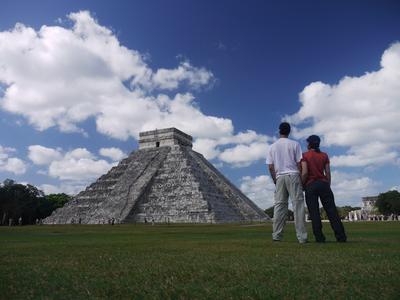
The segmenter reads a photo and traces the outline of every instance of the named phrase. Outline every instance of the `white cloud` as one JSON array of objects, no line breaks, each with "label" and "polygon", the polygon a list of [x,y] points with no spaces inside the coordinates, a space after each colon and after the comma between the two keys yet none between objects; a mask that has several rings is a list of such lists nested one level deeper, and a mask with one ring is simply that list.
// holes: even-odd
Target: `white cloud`
[{"label": "white cloud", "polygon": [[[29,151],[28,157],[36,164],[46,166],[46,170],[41,169],[37,173],[42,175],[46,175],[60,180],[60,184],[45,184],[39,185],[39,189],[43,190],[45,194],[60,193],[65,193],[70,195],[74,195],[83,190],[89,183],[110,170],[116,163],[110,163],[103,159],[99,159],[93,154],[85,148],[77,148],[67,152],[63,152],[62,149],[57,149],[49,148],[39,145],[33,145],[28,147]],[[116,148],[101,148],[99,152],[108,157],[112,156],[115,158],[123,152]]]},{"label": "white cloud", "polygon": [[115,161],[119,161],[127,155],[121,150],[117,148],[113,147],[110,148],[102,148],[99,150],[99,154],[103,156],[108,157]]},{"label": "white cloud", "polygon": [[211,83],[214,75],[206,69],[192,66],[187,60],[174,69],[160,69],[153,71],[139,52],[125,47],[121,44],[111,30],[101,25],[85,10],[68,16],[73,22],[73,28],[57,26],[42,26],[38,31],[18,23],[11,31],[0,32],[0,83],[6,86],[0,104],[4,110],[26,117],[30,123],[40,130],[56,126],[62,131],[67,132],[76,131],[85,132],[79,127],[79,123],[91,117],[95,118],[98,131],[118,139],[126,139],[130,136],[137,137],[139,132],[146,128],[159,128],[171,124],[195,136],[206,136],[208,131],[213,137],[233,133],[231,120],[204,115],[195,104],[192,94],[179,94],[171,98],[164,95],[155,93],[153,89],[176,89],[183,82],[186,88],[197,88]]},{"label": "white cloud", "polygon": [[374,196],[378,194],[378,190],[379,184],[368,177],[356,174],[352,174],[336,171],[332,171],[332,190],[335,196],[335,202],[337,206],[349,205],[357,206],[361,206],[361,198],[367,196]]},{"label": "white cloud", "polygon": [[359,167],[373,165],[380,165],[394,163],[398,160],[399,153],[389,145],[378,141],[379,142],[372,141],[364,145],[356,146],[350,148],[346,155],[337,155],[332,157],[331,161],[333,166],[340,166]]},{"label": "white cloud", "polygon": [[170,70],[171,69],[160,69],[154,74],[153,79],[156,86],[163,89],[168,89],[172,90],[177,88],[182,81],[187,81],[189,85],[198,88],[209,83],[213,76],[211,72],[203,68],[198,68],[191,66],[189,62],[182,62],[178,68]]},{"label": "white cloud", "polygon": [[333,157],[332,162],[337,166],[362,166],[391,164],[398,164],[400,155],[398,150],[400,145],[400,125],[398,121],[400,116],[400,41],[389,47],[383,54],[381,60],[381,69],[358,77],[345,77],[336,85],[331,85],[320,82],[314,82],[305,87],[300,94],[300,101],[302,105],[298,112],[286,119],[299,126],[294,132],[296,137],[303,138],[310,134],[318,134],[322,136],[324,145],[334,145],[348,147],[348,152],[344,155]]},{"label": "white cloud", "polygon": [[105,173],[115,164],[111,164],[104,160],[98,159],[87,150],[83,148],[78,148],[66,153],[62,159],[53,161],[49,166],[48,170],[48,174],[52,177],[58,178],[62,180],[89,181],[93,180]]},{"label": "white cloud", "polygon": [[202,154],[205,158],[210,160],[216,158],[220,153],[220,149],[219,151],[216,147],[218,146],[218,141],[213,139],[201,138],[194,140],[193,146],[193,150],[198,152]]},{"label": "white cloud", "polygon": [[394,191],[395,190],[400,192],[400,186],[394,186],[389,189],[392,191]]},{"label": "white cloud", "polygon": [[67,159],[77,159],[75,160],[84,159],[89,159],[87,160],[94,159],[95,157],[95,156],[85,148],[77,148],[75,149],[70,151],[66,153],[64,158]]},{"label": "white cloud", "polygon": [[84,190],[86,186],[80,184],[76,182],[64,182],[59,185],[43,184],[39,186],[39,189],[43,191],[46,195],[51,194],[53,194],[64,193],[72,196],[78,194],[79,192]]},{"label": "white cloud", "polygon": [[29,158],[34,164],[39,165],[47,165],[49,164],[53,161],[61,158],[62,155],[59,150],[45,147],[38,145],[32,145],[28,147],[28,156]]},{"label": "white cloud", "polygon": [[17,175],[23,174],[25,173],[27,168],[25,163],[21,159],[12,157],[13,158],[9,158],[5,161],[0,161],[0,171],[5,171],[13,173]]},{"label": "white cloud", "polygon": [[[33,145],[28,147],[29,151],[28,156],[36,165],[40,165],[47,166],[47,170],[40,169],[38,173],[42,175],[48,175],[51,177],[69,181],[81,181],[82,184],[86,184],[91,180],[95,179],[109,170],[116,163],[110,163],[103,159],[99,159],[85,148],[77,148],[64,153],[61,149],[55,149],[46,147],[39,145]],[[103,148],[101,152],[105,152],[110,155],[118,155],[118,148]],[[76,186],[76,183],[72,184],[71,183],[67,186]]]},{"label": "white cloud", "polygon": [[[137,113],[139,115],[134,117],[141,118],[146,113],[154,115],[148,117],[143,123],[140,131],[147,130],[154,130],[154,128],[159,128],[176,127],[191,135],[196,138],[214,138],[214,139],[232,135],[233,129],[232,121],[228,119],[204,115],[199,109],[194,101],[193,95],[187,93],[183,94],[178,93],[172,99],[166,95],[158,95],[156,101],[159,108],[161,108],[161,113],[157,114],[156,108],[153,112],[149,111],[154,108],[145,108]],[[132,115],[124,115],[119,118],[127,118],[132,125]]]},{"label": "white cloud", "polygon": [[92,180],[107,172],[112,166],[104,160],[97,160],[87,159],[81,158],[83,159],[66,159],[59,161],[54,161],[49,167],[49,175],[63,180],[83,180],[85,181]]},{"label": "white cloud", "polygon": [[235,167],[242,167],[250,165],[250,164],[265,158],[269,147],[268,143],[273,139],[265,135],[257,134],[255,131],[249,130],[245,132],[240,132],[235,135],[227,135],[217,139],[201,138],[197,139],[194,144],[194,149],[200,152],[208,159],[212,159],[217,158],[223,162],[233,165]]},{"label": "white cloud", "polygon": [[14,157],[10,157],[11,154],[15,152],[15,149],[6,147],[2,147],[0,144],[0,172],[8,172],[13,173],[17,175],[20,175],[25,173],[27,169],[27,167],[26,163],[22,160],[18,158]]},{"label": "white cloud", "polygon": [[240,188],[245,195],[247,196],[261,208],[264,209],[271,207],[274,203],[274,196],[275,186],[270,177],[265,175],[253,177],[248,176],[242,177],[241,182]]},{"label": "white cloud", "polygon": [[[80,123],[94,117],[98,132],[114,138],[125,140],[131,137],[137,138],[140,132],[157,128],[176,127],[193,136],[195,140],[195,147],[209,158],[218,158],[238,166],[247,165],[261,157],[260,151],[265,150],[266,137],[251,130],[234,135],[234,128],[231,119],[206,115],[201,111],[192,94],[181,90],[177,93],[177,88],[195,89],[212,84],[214,80],[212,72],[202,67],[195,67],[186,60],[182,62],[175,68],[168,69],[162,68],[153,70],[147,63],[144,55],[137,51],[123,46],[111,30],[101,25],[86,10],[67,15],[73,23],[72,28],[62,26],[68,22],[59,23],[59,26],[43,26],[37,30],[18,23],[12,30],[0,32],[0,83],[3,87],[3,93],[0,97],[2,109],[25,117],[29,123],[39,130],[55,127],[64,132],[79,132],[86,134]],[[47,164],[56,153],[38,153],[46,149],[32,149],[31,159],[38,164]],[[248,148],[245,157],[238,157],[243,148]],[[162,93],[163,89],[167,91],[168,95]]]},{"label": "white cloud", "polygon": [[236,135],[228,137],[224,137],[220,139],[219,144],[249,144],[257,142],[260,143],[266,143],[267,141],[271,141],[273,140],[269,137],[265,135],[258,134],[254,131],[252,130],[248,130],[245,132],[240,132]]},{"label": "white cloud", "polygon": [[235,147],[226,149],[218,156],[221,161],[231,164],[234,166],[240,167],[247,166],[254,162],[265,158],[268,150],[268,144],[264,143],[255,142],[248,145],[242,144],[236,145]]}]

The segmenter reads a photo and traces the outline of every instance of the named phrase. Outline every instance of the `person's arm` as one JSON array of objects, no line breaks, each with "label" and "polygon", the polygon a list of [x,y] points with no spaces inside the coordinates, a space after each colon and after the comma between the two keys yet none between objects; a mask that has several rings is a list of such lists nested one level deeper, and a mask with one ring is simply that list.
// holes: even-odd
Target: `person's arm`
[{"label": "person's arm", "polygon": [[326,175],[329,185],[331,185],[331,177],[330,164],[328,163],[326,164],[325,165],[325,170],[324,168],[325,174]]},{"label": "person's arm", "polygon": [[268,164],[269,172],[272,179],[274,183],[275,185],[276,183],[276,172],[273,164]]},{"label": "person's arm", "polygon": [[298,142],[295,149],[295,158],[296,164],[300,174],[302,174],[302,165],[303,157],[300,144]]},{"label": "person's arm", "polygon": [[308,174],[308,169],[306,161],[302,160],[304,161],[301,161],[301,178],[303,186],[304,186],[307,180]]}]

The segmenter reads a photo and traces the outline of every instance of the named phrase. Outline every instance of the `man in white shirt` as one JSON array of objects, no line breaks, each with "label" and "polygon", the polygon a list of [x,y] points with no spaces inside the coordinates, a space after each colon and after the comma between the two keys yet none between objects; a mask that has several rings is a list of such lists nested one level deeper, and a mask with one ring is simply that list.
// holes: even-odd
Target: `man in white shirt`
[{"label": "man in white shirt", "polygon": [[305,211],[303,191],[300,173],[302,154],[301,148],[299,143],[288,138],[291,129],[289,123],[284,122],[279,125],[280,138],[276,142],[272,144],[269,150],[266,161],[268,165],[270,174],[275,185],[276,185],[273,224],[273,231],[272,235],[273,241],[281,241],[283,237],[283,232],[286,221],[288,210],[288,198],[291,198],[294,214],[294,219],[297,238],[300,243],[307,243],[307,233],[305,223]]}]

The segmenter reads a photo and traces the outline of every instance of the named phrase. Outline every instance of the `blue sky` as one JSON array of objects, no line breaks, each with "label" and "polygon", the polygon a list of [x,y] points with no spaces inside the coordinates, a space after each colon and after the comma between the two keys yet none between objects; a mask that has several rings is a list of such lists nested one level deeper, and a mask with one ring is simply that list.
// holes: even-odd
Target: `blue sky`
[{"label": "blue sky", "polygon": [[34,184],[49,193],[56,192],[76,193],[137,147],[137,132],[149,129],[174,126],[194,136],[196,150],[202,153],[251,198],[264,209],[272,204],[273,185],[267,174],[264,158],[268,147],[276,138],[278,124],[285,118],[295,127],[292,137],[298,139],[305,151],[305,138],[312,133],[319,134],[323,140],[322,149],[330,154],[333,171],[333,187],[338,205],[359,205],[362,196],[373,195],[400,186],[400,124],[400,3],[395,1],[236,1],[122,1],[115,3],[103,1],[2,1],[0,15],[0,181],[9,178]]}]

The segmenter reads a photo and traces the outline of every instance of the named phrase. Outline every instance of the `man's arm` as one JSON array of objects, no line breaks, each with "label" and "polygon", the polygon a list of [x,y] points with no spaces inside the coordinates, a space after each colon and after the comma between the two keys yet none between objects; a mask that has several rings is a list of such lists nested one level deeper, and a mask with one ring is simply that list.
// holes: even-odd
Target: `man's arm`
[{"label": "man's arm", "polygon": [[329,185],[331,185],[331,176],[330,165],[328,162],[325,166],[325,174],[327,178]]},{"label": "man's arm", "polygon": [[276,183],[276,172],[273,164],[268,164],[269,172],[272,179],[274,183],[275,185]]},{"label": "man's arm", "polygon": [[308,169],[306,161],[301,161],[301,178],[303,186],[304,186],[307,180],[308,174]]}]

